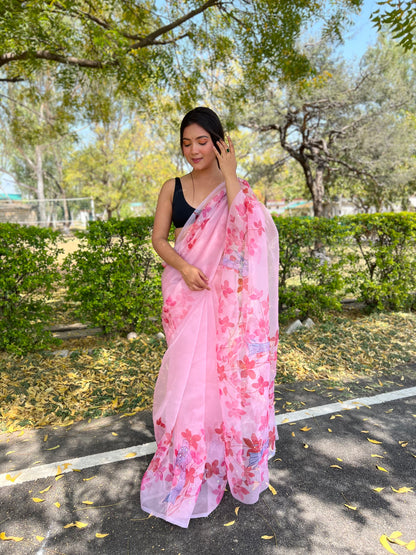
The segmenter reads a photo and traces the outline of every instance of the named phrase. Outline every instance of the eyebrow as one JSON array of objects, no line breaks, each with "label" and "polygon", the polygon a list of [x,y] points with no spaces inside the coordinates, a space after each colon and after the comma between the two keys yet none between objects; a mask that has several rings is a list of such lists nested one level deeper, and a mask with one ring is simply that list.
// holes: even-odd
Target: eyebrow
[{"label": "eyebrow", "polygon": [[[207,135],[203,135],[196,137],[196,141],[197,140],[204,138],[209,138],[209,136]],[[183,136],[182,141],[188,140],[186,141],[191,141],[192,139],[184,137]]]}]

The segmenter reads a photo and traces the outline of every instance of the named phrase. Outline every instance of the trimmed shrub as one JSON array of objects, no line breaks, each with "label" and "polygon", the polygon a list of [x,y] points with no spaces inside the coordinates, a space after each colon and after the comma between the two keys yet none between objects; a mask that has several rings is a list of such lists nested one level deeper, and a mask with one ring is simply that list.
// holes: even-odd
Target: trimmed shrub
[{"label": "trimmed shrub", "polygon": [[61,252],[57,245],[60,233],[46,228],[28,227],[8,223],[0,225],[0,349],[19,354],[42,349],[52,343],[57,342],[46,328],[53,307],[48,303],[57,287],[60,277],[57,261],[57,255]]},{"label": "trimmed shrub", "polygon": [[340,218],[354,241],[357,249],[348,256],[355,267],[347,290],[355,294],[371,308],[381,310],[407,310],[416,308],[416,213],[397,213],[363,214]]},{"label": "trimmed shrub", "polygon": [[273,217],[279,232],[280,252],[279,293],[282,320],[287,320],[296,317],[303,319],[308,316],[321,316],[324,310],[341,308],[340,297],[344,284],[342,272],[345,261],[342,256],[341,246],[347,231],[345,226],[341,226],[337,219],[295,217],[285,218]]},{"label": "trimmed shrub", "polygon": [[67,300],[75,303],[75,314],[83,321],[103,328],[105,332],[120,331],[125,332],[133,330],[150,333],[159,329],[160,316],[162,301],[160,277],[161,273],[161,265],[153,251],[150,242],[150,237],[154,218],[126,218],[121,221],[115,220],[91,222],[86,232],[77,233],[81,241],[77,251],[67,256],[64,265],[65,282],[67,286]]}]

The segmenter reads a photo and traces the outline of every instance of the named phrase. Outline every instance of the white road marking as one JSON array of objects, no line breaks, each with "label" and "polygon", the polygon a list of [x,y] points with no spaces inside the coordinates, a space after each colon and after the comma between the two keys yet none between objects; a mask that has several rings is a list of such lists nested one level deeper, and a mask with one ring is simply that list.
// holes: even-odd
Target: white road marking
[{"label": "white road marking", "polygon": [[[77,458],[73,458],[36,467],[22,469],[0,474],[0,487],[12,486],[58,475],[58,465],[62,474],[72,472],[76,469],[80,470],[153,454],[156,449],[156,442],[149,443]],[[379,394],[371,397],[364,397],[313,407],[307,409],[276,415],[276,424],[280,425],[339,412],[343,410],[350,410],[416,396],[416,387]]]}]

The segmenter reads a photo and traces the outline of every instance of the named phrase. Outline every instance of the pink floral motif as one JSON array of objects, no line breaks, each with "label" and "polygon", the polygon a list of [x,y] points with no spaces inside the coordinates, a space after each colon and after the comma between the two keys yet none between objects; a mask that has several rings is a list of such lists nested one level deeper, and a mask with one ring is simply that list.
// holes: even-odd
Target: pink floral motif
[{"label": "pink floral motif", "polygon": [[[270,307],[277,311],[277,284],[270,282],[269,276],[277,274],[277,266],[271,272],[269,266],[277,263],[275,255],[278,245],[269,214],[256,199],[247,182],[240,180],[241,190],[229,208],[224,184],[218,187],[186,223],[175,245],[175,250],[188,262],[201,268],[209,276],[210,291],[192,292],[187,287],[178,271],[167,265],[162,280],[164,300],[162,319],[169,348],[163,360],[155,390],[154,408],[157,451],[142,480],[141,499],[143,509],[176,524],[186,527],[195,507],[206,506],[208,515],[221,500],[228,480],[232,494],[243,502],[254,503],[268,484],[267,456],[274,452],[275,436],[273,400],[278,332],[275,317],[269,318]],[[205,498],[196,505],[200,495]]]}]

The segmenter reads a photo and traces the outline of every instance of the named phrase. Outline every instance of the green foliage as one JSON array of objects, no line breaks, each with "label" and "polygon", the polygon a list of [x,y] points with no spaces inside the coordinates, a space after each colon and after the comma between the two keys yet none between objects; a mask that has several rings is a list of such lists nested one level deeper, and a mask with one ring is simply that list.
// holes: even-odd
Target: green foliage
[{"label": "green foliage", "polygon": [[355,268],[348,289],[355,294],[371,308],[399,310],[416,308],[416,213],[401,213],[363,214],[341,218],[358,248],[349,255],[350,260]]},{"label": "green foliage", "polygon": [[[65,279],[68,291],[66,300],[76,302],[75,313],[81,320],[102,327],[106,332],[117,331],[132,331],[151,332],[157,329],[162,302],[160,281],[161,267],[151,248],[149,240],[154,218],[132,218],[121,221],[115,220],[91,222],[87,231],[79,234],[82,240],[79,249],[67,257],[64,263]],[[149,317],[156,319],[155,324]]]},{"label": "green foliage", "polygon": [[415,2],[411,0],[406,1],[402,0],[385,0],[377,2],[378,5],[388,9],[382,12],[378,9],[374,11],[370,18],[374,23],[379,31],[385,26],[389,28],[393,36],[405,50],[416,50],[415,32],[416,26],[416,9]]},{"label": "green foliage", "polygon": [[294,317],[321,316],[324,310],[333,309],[341,309],[340,298],[343,288],[343,281],[342,272],[345,260],[341,255],[340,246],[347,230],[340,225],[337,219],[290,217],[291,218],[273,217],[279,232],[280,242],[280,271],[279,275],[280,299],[283,319],[289,319]]},{"label": "green foliage", "polygon": [[47,303],[51,299],[60,279],[59,270],[57,264],[57,256],[60,251],[56,244],[60,233],[47,229],[32,227],[24,227],[17,224],[0,224],[0,349],[20,354],[31,351],[43,349],[54,341],[50,332],[45,329],[51,314],[51,305]]}]

